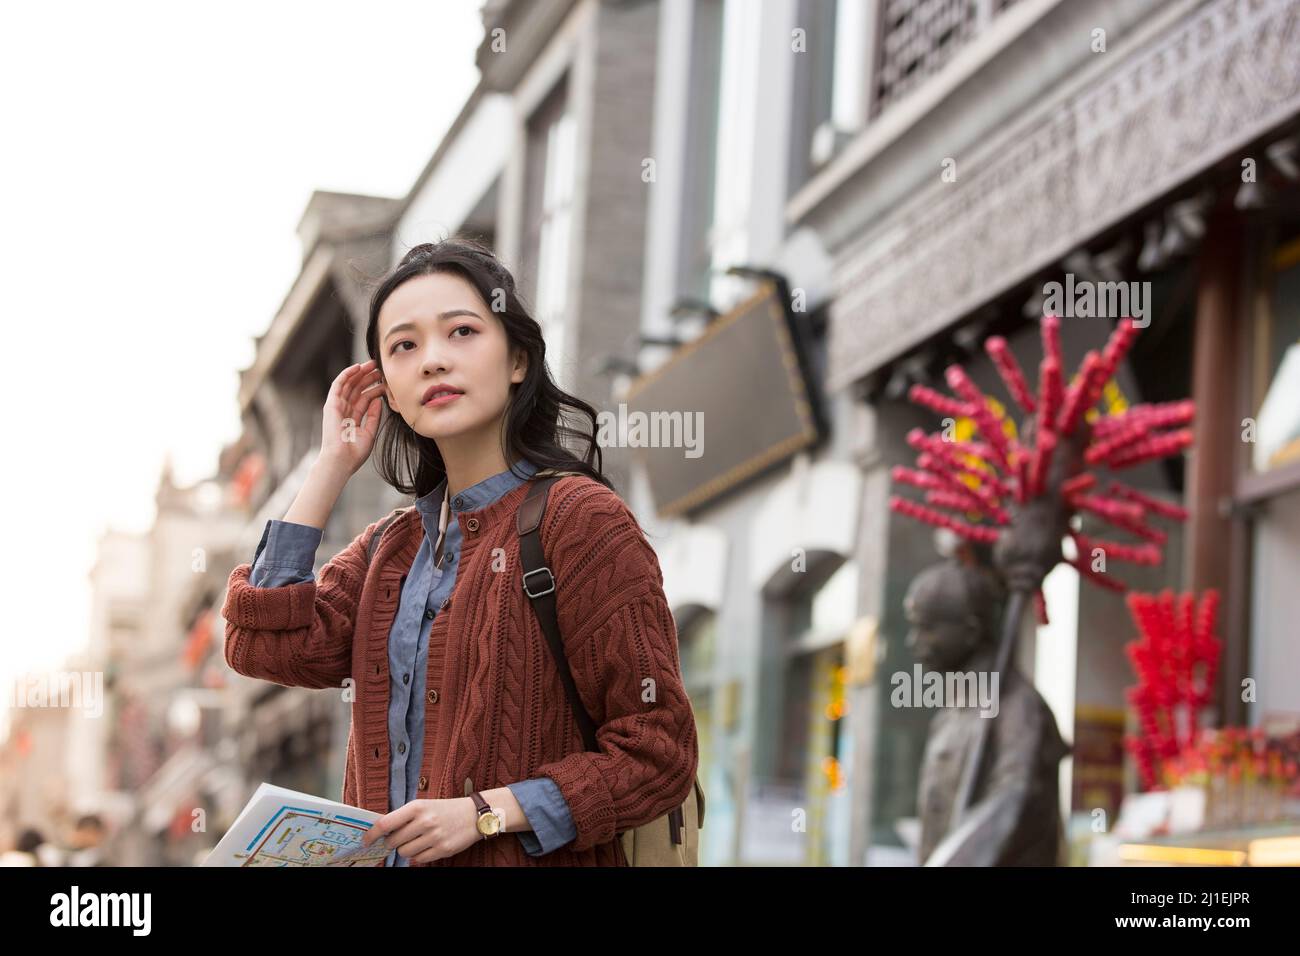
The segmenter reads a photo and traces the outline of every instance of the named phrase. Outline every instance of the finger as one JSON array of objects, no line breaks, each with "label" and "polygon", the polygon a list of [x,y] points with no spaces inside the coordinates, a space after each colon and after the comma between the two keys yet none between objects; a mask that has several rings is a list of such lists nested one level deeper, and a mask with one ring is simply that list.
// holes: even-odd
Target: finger
[{"label": "finger", "polygon": [[402,848],[414,841],[418,841],[428,835],[428,823],[417,820],[411,820],[390,834],[388,842],[389,847]]},{"label": "finger", "polygon": [[359,376],[361,365],[354,365],[349,367],[340,383],[339,390],[340,407],[346,410],[350,407],[355,391],[355,384]]},{"label": "finger", "polygon": [[408,822],[414,812],[411,804],[406,804],[396,810],[382,816],[374,822],[369,833],[375,833],[390,834],[399,829]]},{"label": "finger", "polygon": [[361,839],[363,844],[368,846],[376,841],[380,838],[386,836],[391,825],[391,821],[388,821],[388,814],[373,822],[371,826],[363,835]]},{"label": "finger", "polygon": [[326,400],[326,406],[336,412],[341,419],[347,415],[351,382],[360,366],[352,365],[342,371],[332,384]]},{"label": "finger", "polygon": [[379,373],[376,369],[368,373],[357,374],[347,383],[342,394],[342,407],[345,413],[345,417],[357,418],[358,405],[364,406],[364,401],[369,397],[364,394],[377,383],[376,379]]},{"label": "finger", "polygon": [[377,387],[372,385],[364,389],[353,398],[347,409],[347,415],[361,428],[366,427],[365,419],[374,407],[374,403],[382,396],[382,392]]},{"label": "finger", "polygon": [[406,843],[399,848],[399,854],[411,858],[424,854],[435,849],[437,842],[436,835],[431,832],[427,832]]},{"label": "finger", "polygon": [[382,400],[377,396],[371,400],[371,402],[366,413],[366,417],[362,427],[364,432],[369,436],[373,436],[377,431],[382,412]]},{"label": "finger", "polygon": [[354,394],[359,384],[378,373],[378,369],[373,359],[347,367],[340,377],[340,396],[347,398]]}]

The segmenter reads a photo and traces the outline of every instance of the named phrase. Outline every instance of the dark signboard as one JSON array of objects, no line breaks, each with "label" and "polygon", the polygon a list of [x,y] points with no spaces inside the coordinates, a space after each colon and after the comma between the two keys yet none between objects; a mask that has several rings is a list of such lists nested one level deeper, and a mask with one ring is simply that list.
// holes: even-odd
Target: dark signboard
[{"label": "dark signboard", "polygon": [[680,348],[664,365],[634,381],[621,414],[624,441],[645,465],[660,516],[680,515],[696,508],[819,440],[825,430],[810,382],[809,364],[801,339],[786,305],[789,299],[783,282],[768,280],[750,298],[713,322],[701,336]]}]

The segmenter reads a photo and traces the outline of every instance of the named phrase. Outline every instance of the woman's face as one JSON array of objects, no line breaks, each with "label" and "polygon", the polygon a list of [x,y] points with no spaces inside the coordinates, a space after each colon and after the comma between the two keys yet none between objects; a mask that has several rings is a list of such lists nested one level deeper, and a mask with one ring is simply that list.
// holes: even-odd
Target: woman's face
[{"label": "woman's face", "polygon": [[[512,360],[503,322],[485,304],[473,286],[458,274],[444,272],[413,277],[400,285],[385,301],[378,316],[378,338],[387,402],[419,435],[436,440],[461,437],[486,429],[496,430],[508,404],[510,384],[524,381],[527,357],[521,352],[517,361]],[[429,388],[445,384],[460,393],[453,399],[424,402]]]}]

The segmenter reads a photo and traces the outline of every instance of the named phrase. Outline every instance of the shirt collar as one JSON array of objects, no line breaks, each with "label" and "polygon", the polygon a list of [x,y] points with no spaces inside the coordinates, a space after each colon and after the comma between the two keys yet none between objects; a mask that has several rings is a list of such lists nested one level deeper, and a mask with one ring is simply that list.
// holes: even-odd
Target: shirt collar
[{"label": "shirt collar", "polygon": [[[473,485],[452,498],[449,503],[450,513],[474,511],[479,510],[497,501],[503,496],[520,485],[537,472],[538,468],[524,457],[515,462],[514,469],[508,468]],[[444,478],[432,491],[415,499],[415,504],[420,513],[431,516],[436,525],[448,479]]]}]

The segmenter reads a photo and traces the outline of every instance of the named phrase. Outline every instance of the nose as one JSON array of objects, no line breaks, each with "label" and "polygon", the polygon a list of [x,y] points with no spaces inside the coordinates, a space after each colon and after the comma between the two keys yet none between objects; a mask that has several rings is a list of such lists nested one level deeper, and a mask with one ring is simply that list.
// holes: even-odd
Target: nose
[{"label": "nose", "polygon": [[447,372],[449,362],[447,350],[449,344],[434,337],[429,340],[425,346],[421,359],[421,375],[428,376]]}]

